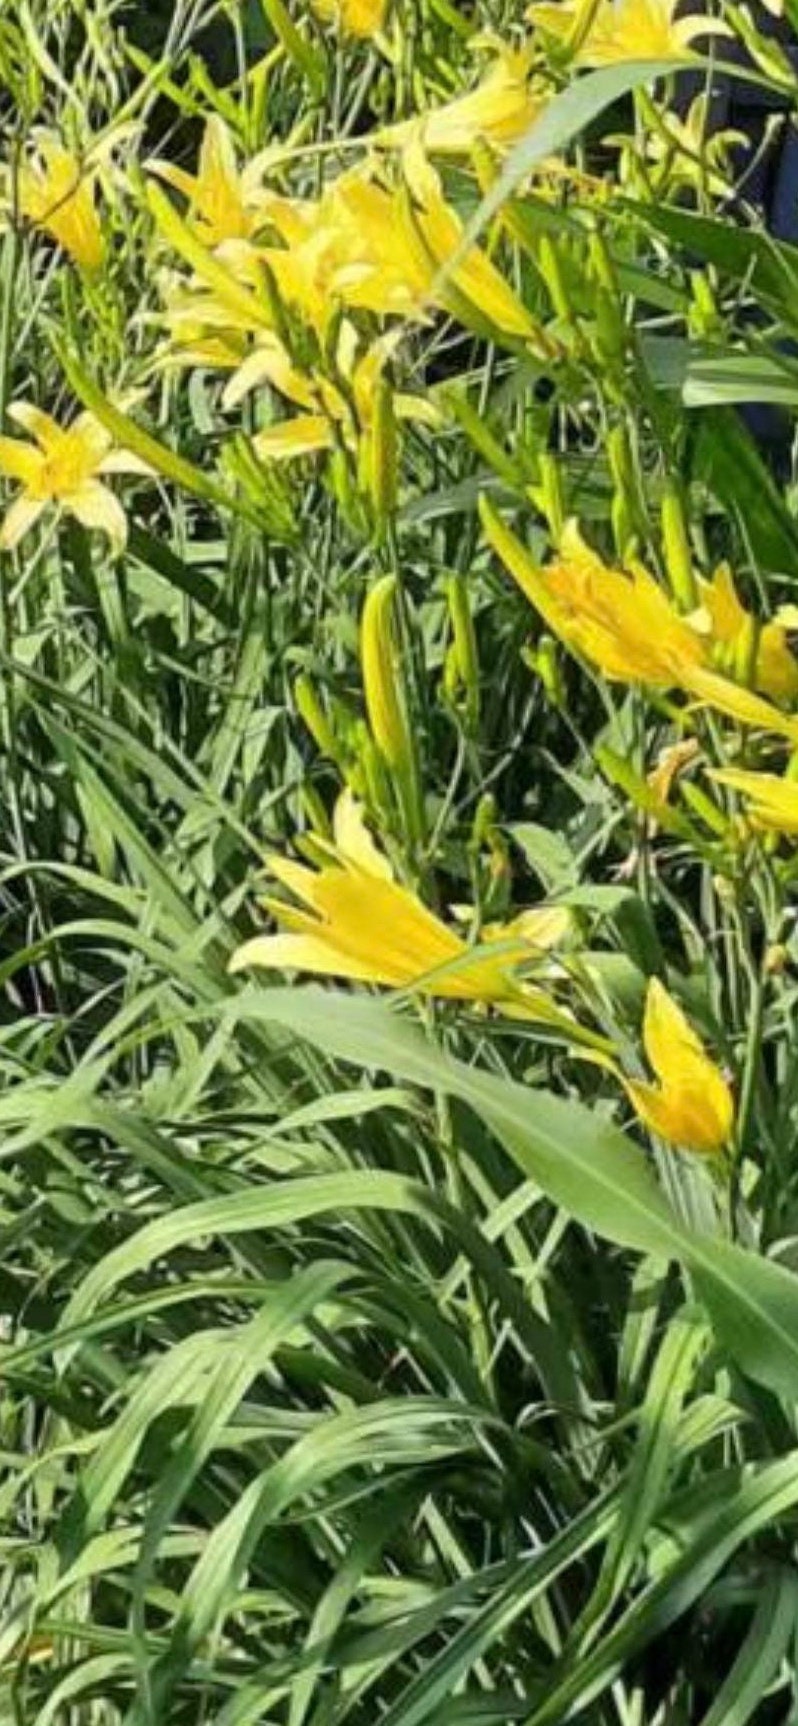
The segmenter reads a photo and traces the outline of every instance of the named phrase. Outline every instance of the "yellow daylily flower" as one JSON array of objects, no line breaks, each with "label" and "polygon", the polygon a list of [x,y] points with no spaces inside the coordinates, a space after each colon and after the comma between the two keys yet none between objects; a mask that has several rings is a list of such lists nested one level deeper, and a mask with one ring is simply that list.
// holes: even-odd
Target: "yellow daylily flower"
[{"label": "yellow daylily flower", "polygon": [[437,305],[465,323],[482,316],[507,335],[532,342],[540,332],[518,297],[483,250],[475,245],[453,270],[448,267],[462,244],[463,228],[459,218],[445,199],[440,180],[416,138],[402,154],[402,184],[391,189],[376,179],[374,167],[368,164],[336,178],[317,201],[270,199],[267,218],[284,240],[284,249],[270,248],[259,253],[273,274],[282,297],[297,306],[305,318],[319,329],[327,326],[338,304],[383,315],[423,318]]},{"label": "yellow daylily flower", "polygon": [[189,223],[202,242],[212,249],[230,240],[249,241],[263,225],[266,194],[261,183],[266,154],[259,155],[240,169],[231,132],[221,116],[213,115],[207,120],[200,148],[196,176],[167,161],[156,157],[145,163],[148,170],[186,195],[189,205]]},{"label": "yellow daylily flower", "polygon": [[378,178],[372,162],[335,178],[317,199],[295,199],[263,192],[262,223],[275,233],[277,242],[266,245],[227,238],[200,264],[178,222],[160,212],[166,235],[188,258],[205,287],[200,291],[190,282],[166,316],[174,328],[183,317],[192,331],[190,346],[203,344],[200,324],[204,316],[214,342],[222,328],[253,335],[279,323],[270,288],[316,332],[323,333],[343,308],[424,320],[437,305],[467,325],[490,326],[515,339],[541,343],[540,329],[487,254],[476,245],[452,268],[452,260],[462,247],[463,225],[444,197],[440,181],[417,140],[403,152],[401,182],[391,185]]},{"label": "yellow daylily flower", "polygon": [[411,120],[384,128],[375,134],[375,141],[381,145],[402,146],[419,136],[428,154],[469,154],[477,141],[481,140],[502,149],[508,148],[526,132],[538,117],[544,105],[544,98],[530,87],[529,76],[535,50],[528,44],[519,48],[499,43],[493,63],[474,89],[434,109],[421,113]]},{"label": "yellow daylily flower", "polygon": [[[391,865],[367,831],[360,807],[348,790],[339,797],[334,814],[334,843],[315,841],[324,861],[317,871],[282,858],[270,858],[271,872],[299,902],[301,909],[271,898],[265,902],[285,932],[254,937],[237,950],[229,965],[233,973],[252,966],[293,970],[404,989],[446,999],[508,1005],[509,1010],[554,1013],[543,996],[513,976],[514,969],[529,963],[561,939],[568,926],[567,913],[549,907],[523,914],[515,923],[485,930],[480,948],[474,950],[411,891],[396,880]],[[502,946],[495,958],[484,950],[493,944]]]},{"label": "yellow daylily flower", "polygon": [[[731,35],[728,25],[697,13],[676,17],[679,0],[600,0],[575,57],[576,63],[592,66],[608,65],[629,60],[692,58],[694,40],[713,34]],[[562,39],[570,37],[585,11],[584,0],[561,0],[561,3],[532,4],[526,15],[530,21],[550,34]]]},{"label": "yellow daylily flower", "polygon": [[30,435],[24,439],[0,436],[0,473],[21,483],[22,491],[10,506],[0,529],[0,550],[13,550],[51,504],[75,517],[85,528],[105,531],[117,551],[123,547],[127,536],[126,516],[118,499],[102,480],[110,474],[149,474],[152,470],[137,456],[113,447],[112,437],[91,413],[81,413],[73,423],[65,428],[44,411],[25,401],[10,404],[7,415]]},{"label": "yellow daylily flower", "polygon": [[399,210],[402,234],[419,273],[425,277],[424,292],[427,298],[466,322],[474,310],[507,335],[535,343],[541,332],[518,297],[482,249],[474,246],[454,269],[450,269],[451,260],[462,248],[463,224],[443,195],[441,181],[418,142],[413,142],[403,153],[403,174],[413,203],[402,200]]},{"label": "yellow daylily flower", "polygon": [[734,1103],[730,1088],[720,1069],[713,1063],[685,1015],[658,979],[652,979],[648,987],[643,1026],[643,1042],[646,1055],[658,1083],[637,1082],[620,1075],[628,1096],[640,1119],[652,1132],[680,1149],[711,1155],[720,1153],[730,1141],[734,1126]]},{"label": "yellow daylily flower", "polygon": [[748,815],[753,827],[798,838],[798,782],[774,774],[736,769],[713,771],[712,778],[738,792],[749,801]]},{"label": "yellow daylily flower", "polygon": [[[267,382],[304,411],[299,417],[270,426],[254,435],[253,446],[260,459],[283,460],[334,448],[339,438],[352,450],[373,427],[379,386],[387,362],[398,343],[392,334],[377,340],[364,354],[358,354],[358,338],[353,325],[345,319],[339,334],[335,366],[346,391],[328,377],[309,377],[295,366],[278,336],[265,333],[231,379],[223,395],[223,406],[229,410],[253,389]],[[428,398],[396,392],[393,399],[393,410],[398,420],[412,420],[432,428],[441,424],[441,413]]]},{"label": "yellow daylily flower", "polygon": [[323,23],[333,25],[346,34],[365,39],[373,37],[383,29],[391,0],[311,0],[313,11]]},{"label": "yellow daylily flower", "polygon": [[372,165],[366,164],[339,176],[327,186],[318,201],[272,200],[270,220],[284,242],[285,251],[272,250],[265,256],[284,297],[298,299],[300,286],[297,277],[301,270],[311,279],[317,302],[310,308],[313,322],[327,322],[338,305],[401,317],[423,317],[425,293],[430,275],[429,267],[420,270],[399,226],[396,194],[377,182]]},{"label": "yellow daylily flower", "polygon": [[[735,655],[744,654],[753,626],[753,619],[740,602],[729,565],[722,564],[710,582],[699,581],[698,586],[701,607],[688,621],[716,647],[729,650],[728,656],[733,662]],[[788,645],[786,630],[778,618],[759,628],[754,643],[752,679],[755,688],[779,702],[792,703],[798,698],[798,664]]]},{"label": "yellow daylily flower", "polygon": [[79,158],[65,145],[56,132],[38,128],[32,135],[32,151],[21,161],[10,197],[26,219],[49,234],[82,268],[91,271],[100,269],[105,257],[105,245],[95,203],[94,188],[97,166]]},{"label": "yellow daylily flower", "polygon": [[[262,331],[262,325],[247,317],[243,310],[225,300],[216,292],[194,278],[187,278],[171,271],[162,275],[160,283],[162,310],[156,318],[147,319],[163,325],[168,335],[159,355],[159,364],[164,367],[181,366],[201,366],[213,369],[235,371],[240,367],[250,351],[254,337]],[[257,268],[254,259],[250,259],[249,277],[253,277]],[[226,248],[222,246],[219,253],[224,254]]]},{"label": "yellow daylily flower", "polygon": [[798,722],[749,688],[714,670],[712,633],[704,634],[706,619],[701,615],[698,625],[676,612],[667,594],[639,563],[627,571],[610,568],[585,544],[574,523],[568,523],[561,537],[559,554],[553,563],[542,569],[507,526],[490,501],[483,497],[479,505],[488,540],[552,632],[612,680],[667,689],[676,687],[742,723],[772,731],[798,742]]}]

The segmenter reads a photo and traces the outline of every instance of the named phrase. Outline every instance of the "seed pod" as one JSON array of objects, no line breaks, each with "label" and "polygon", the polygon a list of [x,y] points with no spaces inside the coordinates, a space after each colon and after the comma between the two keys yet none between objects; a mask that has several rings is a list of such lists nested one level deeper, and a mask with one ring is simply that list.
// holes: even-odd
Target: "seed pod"
[{"label": "seed pod", "polygon": [[638,533],[640,517],[638,481],[627,428],[623,423],[618,423],[611,428],[607,436],[607,451],[610,470],[616,488],[612,508],[612,521],[618,554],[622,558],[627,555]]},{"label": "seed pod", "polygon": [[598,230],[594,230],[590,235],[588,243],[588,257],[590,272],[596,283],[617,301],[619,297],[619,289],[616,271],[603,234]]},{"label": "seed pod", "polygon": [[411,749],[403,692],[398,672],[393,620],[394,597],[397,585],[396,577],[388,575],[382,578],[372,587],[365,600],[361,621],[361,660],[367,711],[372,734],[385,761],[394,771],[406,767]]},{"label": "seed pod", "polygon": [[535,657],[535,668],[552,705],[559,708],[564,705],[565,693],[557,644],[551,636],[545,635],[540,639]]},{"label": "seed pod", "polygon": [[470,843],[477,850],[489,841],[497,819],[498,807],[495,798],[492,793],[483,793],[477,805],[473,820]]},{"label": "seed pod", "polygon": [[595,324],[594,343],[596,351],[605,364],[623,361],[626,345],[626,329],[616,294],[610,292],[602,286],[595,288]]}]

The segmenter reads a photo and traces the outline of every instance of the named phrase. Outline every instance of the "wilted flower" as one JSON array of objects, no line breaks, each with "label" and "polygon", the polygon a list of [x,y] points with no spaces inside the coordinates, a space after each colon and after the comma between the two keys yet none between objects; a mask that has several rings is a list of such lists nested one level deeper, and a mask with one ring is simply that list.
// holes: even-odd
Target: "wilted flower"
[{"label": "wilted flower", "polygon": [[151,470],[138,456],[114,447],[112,437],[91,413],[82,413],[69,427],[63,427],[44,411],[27,402],[16,402],[8,408],[8,416],[30,434],[25,440],[0,436],[0,472],[22,484],[22,491],[10,506],[0,529],[0,550],[11,551],[51,504],[76,518],[85,528],[105,531],[117,551],[124,547],[127,531],[126,517],[119,501],[102,480],[110,474],[149,474]]},{"label": "wilted flower", "polygon": [[[300,903],[301,910],[274,898],[265,902],[285,932],[254,937],[235,952],[230,967],[234,972],[253,966],[295,970],[407,989],[442,998],[508,1005],[511,1010],[547,1011],[545,998],[512,975],[561,940],[570,926],[570,915],[566,909],[543,907],[523,914],[516,922],[484,931],[480,947],[473,949],[394,877],[391,865],[367,832],[360,808],[348,791],[343,793],[335,807],[333,844],[315,841],[324,861],[317,871],[284,859],[270,858],[270,871]],[[495,956],[485,949],[494,945],[501,948]]]},{"label": "wilted flower", "polygon": [[708,1154],[718,1154],[730,1141],[734,1124],[734,1105],[731,1091],[720,1069],[710,1060],[701,1041],[681,1010],[658,979],[652,979],[648,988],[643,1027],[643,1042],[646,1055],[658,1082],[654,1084],[622,1078],[625,1089],[640,1119],[653,1133],[681,1149]]},{"label": "wilted flower", "polygon": [[687,738],[666,746],[660,751],[655,767],[647,776],[648,787],[658,802],[664,806],[668,803],[674,786],[679,776],[700,756],[700,746],[696,738]]}]

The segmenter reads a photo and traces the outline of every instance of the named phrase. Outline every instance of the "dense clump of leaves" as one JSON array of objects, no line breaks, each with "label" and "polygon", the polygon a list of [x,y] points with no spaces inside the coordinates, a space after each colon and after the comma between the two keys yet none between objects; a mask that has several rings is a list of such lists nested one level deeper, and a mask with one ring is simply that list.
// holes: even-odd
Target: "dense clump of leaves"
[{"label": "dense clump of leaves", "polygon": [[[796,257],[746,201],[746,157],[671,57],[688,45],[739,65],[788,116],[796,104],[789,5],[778,38],[732,3],[705,39],[664,4],[604,8],[414,5],[8,3],[0,17],[2,538],[0,592],[2,1420],[0,1718],[45,1726],[372,1726],[532,1723],[788,1720],[794,1716],[798,1477],[794,985],[795,492],[790,453],[795,407]],[[333,986],[229,967],[267,918],[314,946],[260,949],[318,969],[321,924]],[[770,455],[750,432],[750,402],[777,415]],[[642,632],[643,600],[668,627]]]}]

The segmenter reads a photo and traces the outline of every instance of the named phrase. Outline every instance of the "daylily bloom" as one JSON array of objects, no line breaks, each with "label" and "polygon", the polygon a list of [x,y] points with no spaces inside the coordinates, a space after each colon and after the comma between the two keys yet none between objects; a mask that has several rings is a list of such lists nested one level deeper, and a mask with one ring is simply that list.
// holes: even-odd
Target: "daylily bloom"
[{"label": "daylily bloom", "polygon": [[423,320],[437,305],[467,325],[499,331],[518,340],[540,342],[539,328],[486,253],[476,245],[453,267],[464,234],[461,222],[444,197],[440,182],[417,141],[402,153],[402,182],[392,188],[379,181],[370,164],[333,179],[318,199],[295,199],[264,192],[263,219],[282,244],[257,245],[241,240],[225,240],[213,253],[198,255],[196,239],[161,197],[150,199],[166,238],[183,254],[210,293],[184,296],[195,337],[204,306],[215,331],[224,327],[254,333],[277,324],[271,289],[317,333],[323,333],[342,307]]},{"label": "daylily bloom", "polygon": [[712,1062],[683,1012],[658,980],[652,979],[648,988],[643,1027],[643,1042],[647,1059],[657,1078],[656,1085],[620,1077],[639,1118],[653,1133],[681,1149],[708,1154],[719,1154],[730,1141],[734,1125],[734,1105],[731,1090],[720,1069]]},{"label": "daylily bloom", "polygon": [[159,353],[162,366],[191,366],[236,371],[250,352],[253,328],[250,322],[235,314],[213,293],[200,284],[173,274],[161,282],[163,309],[156,320],[165,326],[168,339]]},{"label": "daylily bloom", "polygon": [[[741,604],[729,565],[723,564],[718,568],[710,582],[699,581],[698,590],[701,606],[688,620],[698,633],[722,652],[715,657],[731,661],[746,651],[746,643],[751,634],[753,619]],[[780,702],[793,703],[798,696],[798,664],[788,645],[786,631],[777,612],[776,619],[763,625],[756,634],[752,682],[759,691]]]},{"label": "daylily bloom", "polygon": [[[544,907],[526,912],[510,924],[483,931],[480,947],[474,949],[422,903],[416,894],[397,881],[388,860],[369,835],[358,804],[347,790],[339,799],[334,812],[334,843],[314,841],[323,861],[317,871],[282,858],[269,858],[271,872],[294,897],[301,908],[270,898],[265,903],[286,932],[256,936],[237,950],[229,965],[234,973],[252,965],[301,971],[404,989],[442,998],[507,1005],[508,1010],[548,1016],[556,1012],[539,992],[513,975],[560,941],[570,928],[570,913],[564,908]],[[495,956],[485,949],[494,945],[500,949]]]},{"label": "daylily bloom", "polygon": [[110,474],[149,474],[151,470],[138,456],[114,447],[111,436],[91,413],[81,413],[69,427],[63,427],[44,411],[25,401],[9,405],[8,416],[30,435],[26,440],[0,436],[0,472],[22,484],[23,490],[10,506],[0,529],[0,550],[13,550],[51,504],[75,517],[85,528],[105,531],[117,551],[124,547],[127,531],[126,517],[119,501],[102,479]]},{"label": "daylily bloom", "polygon": [[383,28],[389,7],[389,0],[311,0],[313,10],[323,23],[335,24],[343,33],[363,38],[369,38],[375,35]]},{"label": "daylily bloom", "polygon": [[529,77],[534,51],[528,44],[519,49],[500,43],[493,63],[474,89],[434,109],[422,113],[410,120],[381,129],[374,140],[381,145],[404,145],[419,135],[428,154],[469,154],[477,140],[482,140],[502,149],[508,148],[525,133],[538,117],[545,99],[530,88]]},{"label": "daylily bloom", "polygon": [[454,269],[448,269],[464,238],[461,221],[444,197],[440,181],[416,139],[402,154],[402,183],[393,190],[380,183],[368,165],[344,174],[330,184],[316,203],[273,198],[269,206],[269,221],[283,237],[285,248],[260,251],[273,274],[281,294],[318,327],[325,327],[337,303],[383,315],[423,318],[438,305],[466,324],[484,319],[504,333],[520,339],[535,340],[540,332],[525,307],[483,250],[475,245]]},{"label": "daylily bloom", "polygon": [[[421,301],[440,305],[466,324],[483,318],[510,337],[535,342],[541,332],[518,297],[482,249],[474,246],[454,269],[450,269],[451,260],[456,256],[463,242],[463,224],[443,195],[441,182],[418,142],[406,148],[402,158],[403,176],[411,201],[400,195],[395,211],[408,260],[413,262],[419,281]],[[382,254],[376,248],[375,264]]]},{"label": "daylily bloom", "polygon": [[753,826],[761,829],[798,838],[798,782],[773,774],[735,769],[713,771],[713,778],[744,796],[749,802],[748,816]]},{"label": "daylily bloom", "polygon": [[11,190],[11,202],[15,201],[21,214],[35,226],[45,230],[84,270],[95,270],[102,265],[105,255],[104,239],[95,204],[94,187],[97,163],[91,166],[68,149],[56,133],[38,128],[32,135],[33,150],[19,165],[15,185]]},{"label": "daylily bloom", "polygon": [[[672,58],[691,59],[695,39],[713,34],[731,35],[729,27],[717,20],[695,13],[677,17],[678,0],[599,0],[599,4],[576,54],[576,63],[593,66],[608,65],[629,60],[652,60]],[[584,0],[562,0],[558,3],[534,4],[529,9],[526,17],[551,35],[567,40],[585,11]]]},{"label": "daylily bloom", "polygon": [[[677,613],[664,589],[637,563],[628,571],[610,568],[586,545],[573,522],[565,526],[557,559],[544,569],[538,566],[522,542],[510,531],[488,499],[482,497],[479,504],[488,540],[549,627],[566,645],[596,666],[608,679],[663,689],[678,688],[742,723],[768,729],[798,742],[798,718],[791,718],[749,688],[714,670],[711,613],[714,604],[722,621],[727,619],[728,586],[704,584],[705,610],[692,618]],[[755,653],[753,682],[772,688],[759,680],[772,675],[776,638],[768,637],[764,662]],[[780,650],[776,655],[778,682],[783,668]]]},{"label": "daylily bloom", "polygon": [[193,175],[165,160],[153,158],[146,165],[150,171],[182,192],[189,201],[189,223],[203,243],[212,248],[230,240],[250,240],[263,224],[265,194],[262,183],[265,154],[261,154],[239,170],[233,138],[227,125],[219,115],[212,115],[206,123],[199,154],[197,173]]},{"label": "daylily bloom", "polygon": [[[344,320],[339,336],[335,367],[348,392],[321,374],[312,378],[297,369],[277,335],[265,334],[231,379],[222,398],[225,409],[234,406],[247,392],[267,382],[305,412],[256,433],[252,443],[260,459],[283,460],[334,448],[338,438],[353,450],[373,426],[378,388],[387,361],[397,342],[393,336],[383,337],[359,356],[355,326]],[[396,391],[392,407],[398,420],[413,420],[431,427],[440,425],[441,414],[427,398]]]}]

